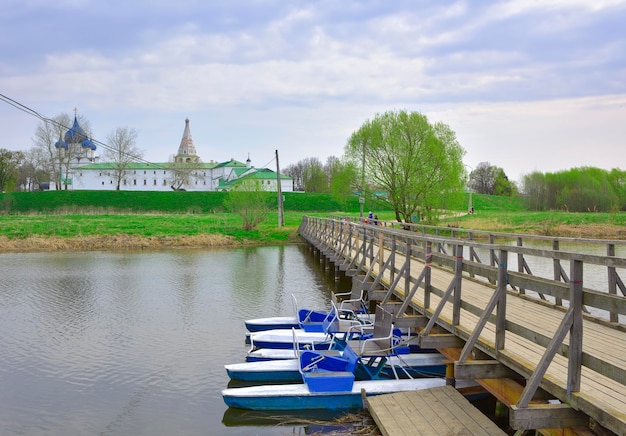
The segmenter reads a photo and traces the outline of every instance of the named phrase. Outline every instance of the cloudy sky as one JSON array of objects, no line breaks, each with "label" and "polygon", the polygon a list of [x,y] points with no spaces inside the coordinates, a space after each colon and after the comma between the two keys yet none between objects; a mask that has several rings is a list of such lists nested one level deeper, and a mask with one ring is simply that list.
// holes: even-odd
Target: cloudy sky
[{"label": "cloudy sky", "polygon": [[[626,0],[517,0],[505,1],[467,0],[168,0],[4,0],[0,17],[0,93],[48,117],[77,112],[89,120],[96,140],[104,142],[112,129],[125,126],[138,130],[138,146],[148,161],[163,162],[176,152],[188,117],[195,146],[203,161],[245,160],[249,154],[255,166],[275,167],[273,151],[278,150],[281,168],[308,157],[340,157],[351,133],[377,114],[392,110],[418,111],[451,127],[466,152],[464,162],[471,168],[484,161],[503,168],[512,181],[532,171],[550,172],[581,166],[626,169]],[[0,101],[1,149],[31,149],[34,130],[41,121]]]}]

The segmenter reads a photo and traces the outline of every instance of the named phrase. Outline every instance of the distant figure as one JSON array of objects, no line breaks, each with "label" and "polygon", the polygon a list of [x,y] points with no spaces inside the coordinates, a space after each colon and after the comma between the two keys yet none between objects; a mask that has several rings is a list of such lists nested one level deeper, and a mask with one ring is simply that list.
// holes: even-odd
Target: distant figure
[{"label": "distant figure", "polygon": [[368,218],[370,220],[374,219],[373,218],[373,214],[372,211],[369,211]]},{"label": "distant figure", "polygon": [[379,216],[375,215],[373,217],[373,223],[374,225],[378,225],[378,217]]}]

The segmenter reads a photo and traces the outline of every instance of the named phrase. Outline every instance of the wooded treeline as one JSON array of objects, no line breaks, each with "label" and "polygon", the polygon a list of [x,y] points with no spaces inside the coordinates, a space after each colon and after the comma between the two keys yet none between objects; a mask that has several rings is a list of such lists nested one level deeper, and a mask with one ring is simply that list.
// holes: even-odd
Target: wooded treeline
[{"label": "wooded treeline", "polygon": [[574,212],[613,212],[626,210],[626,171],[616,168],[609,171],[592,167],[580,167],[554,173],[546,173],[534,172],[523,176],[521,189],[525,198],[529,209],[538,211],[549,210],[560,210]]}]

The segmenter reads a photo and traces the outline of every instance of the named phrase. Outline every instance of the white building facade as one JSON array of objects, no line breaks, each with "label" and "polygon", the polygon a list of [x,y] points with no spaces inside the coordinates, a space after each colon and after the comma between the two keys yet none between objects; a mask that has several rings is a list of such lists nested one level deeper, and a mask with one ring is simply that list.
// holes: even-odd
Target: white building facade
[{"label": "white building facade", "polygon": [[[73,165],[71,173],[71,190],[116,190],[119,182],[119,189],[130,191],[169,191],[174,190],[197,191],[229,191],[243,180],[253,179],[267,191],[277,191],[278,181],[276,172],[266,168],[259,169],[252,167],[250,159],[243,163],[234,159],[221,163],[215,162],[203,163],[198,156],[191,135],[187,118],[181,143],[173,162],[159,163],[132,163],[121,166],[114,162],[103,162]],[[281,192],[293,192],[293,182],[290,176],[280,175]]]}]

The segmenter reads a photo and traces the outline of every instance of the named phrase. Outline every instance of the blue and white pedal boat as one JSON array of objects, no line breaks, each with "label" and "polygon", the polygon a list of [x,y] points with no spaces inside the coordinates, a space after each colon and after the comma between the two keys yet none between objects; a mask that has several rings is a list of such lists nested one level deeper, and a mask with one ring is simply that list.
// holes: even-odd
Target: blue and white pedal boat
[{"label": "blue and white pedal boat", "polygon": [[281,329],[282,330],[301,329],[311,332],[324,332],[324,322],[335,316],[343,320],[361,323],[369,323],[373,322],[373,315],[365,312],[361,312],[346,308],[338,308],[334,302],[331,302],[331,310],[325,310],[299,309],[295,296],[292,295],[295,316],[284,316],[250,319],[245,321],[246,329],[250,332],[256,332]]},{"label": "blue and white pedal boat", "polygon": [[[232,380],[255,382],[302,382],[298,360],[292,350],[291,356],[284,359],[260,361],[255,361],[225,365],[226,372]],[[414,377],[445,377],[445,368],[444,357],[439,353],[417,353],[388,357],[382,371],[382,376],[389,378],[407,378],[407,373]],[[329,353],[340,353],[330,350]]]},{"label": "blue and white pedal boat", "polygon": [[436,387],[445,386],[446,382],[444,378],[424,378],[420,379],[354,381],[350,390],[311,392],[308,385],[303,383],[295,384],[267,385],[225,389],[221,392],[225,403],[230,407],[254,410],[282,410],[327,409],[354,409],[363,407],[361,393],[363,389],[366,396],[370,396],[405,391],[411,391]]},{"label": "blue and white pedal boat", "polygon": [[247,320],[245,322],[246,329],[250,332],[257,332],[269,330],[282,329],[300,328],[300,324],[298,318],[295,316],[284,316],[280,317],[273,317],[259,318]]},{"label": "blue and white pedal boat", "polygon": [[332,344],[333,336],[323,332],[309,332],[299,329],[286,330],[284,329],[277,329],[273,330],[261,331],[249,334],[249,342],[252,349],[257,348],[280,349],[294,349],[294,334],[301,349],[313,349],[322,350],[329,349]]}]

